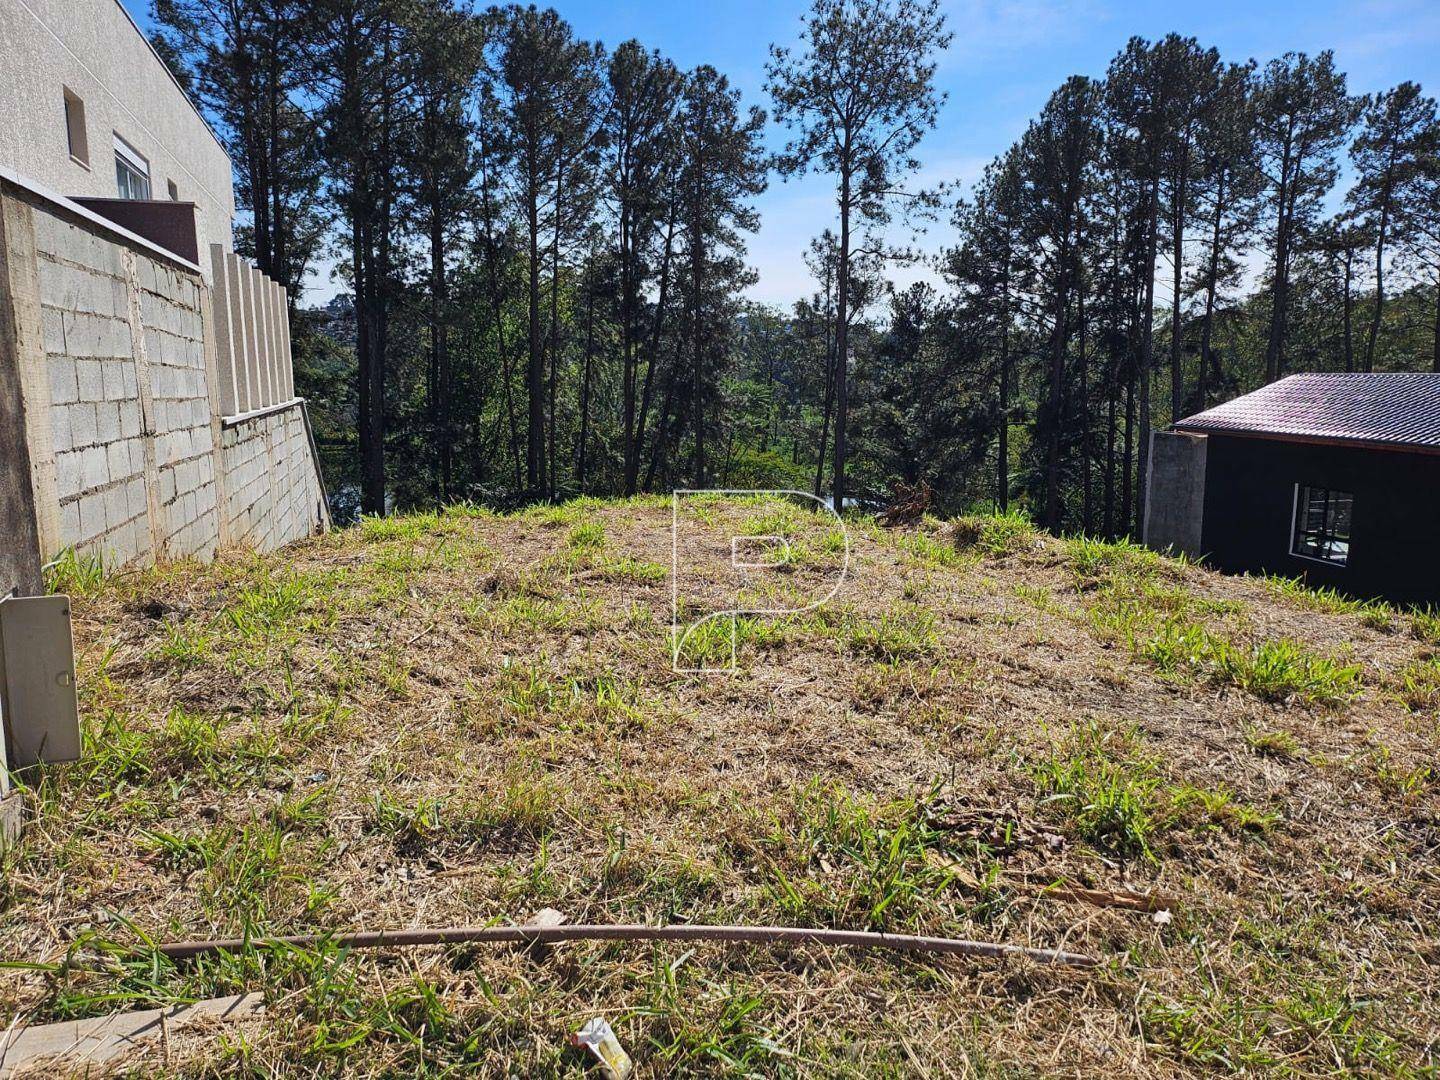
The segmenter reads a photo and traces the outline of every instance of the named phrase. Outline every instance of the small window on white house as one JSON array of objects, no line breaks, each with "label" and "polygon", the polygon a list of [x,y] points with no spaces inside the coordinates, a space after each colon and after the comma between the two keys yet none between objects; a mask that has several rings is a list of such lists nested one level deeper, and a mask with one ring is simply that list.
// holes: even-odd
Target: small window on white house
[{"label": "small window on white house", "polygon": [[117,134],[114,138],[117,186],[119,197],[123,199],[150,200],[151,194],[149,162]]},{"label": "small window on white house", "polygon": [[168,198],[172,201],[179,201],[179,196],[178,187],[175,181],[172,179],[167,181],[167,190]]},{"label": "small window on white house", "polygon": [[1320,487],[1296,484],[1291,550],[1293,555],[1341,566],[1348,564],[1353,503],[1353,494]]},{"label": "small window on white house", "polygon": [[85,109],[83,100],[68,88],[63,88],[63,95],[69,157],[88,168],[89,164],[88,142],[86,130]]}]

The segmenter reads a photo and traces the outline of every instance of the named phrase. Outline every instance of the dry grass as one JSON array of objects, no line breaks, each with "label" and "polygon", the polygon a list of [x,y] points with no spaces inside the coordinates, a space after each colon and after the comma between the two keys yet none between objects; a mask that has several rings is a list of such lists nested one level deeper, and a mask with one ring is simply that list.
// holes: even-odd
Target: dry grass
[{"label": "dry grass", "polygon": [[[607,1015],[647,1075],[1161,1075],[1237,1070],[1280,1075],[1433,1073],[1440,1058],[1439,670],[1432,620],[1213,573],[1123,546],[1043,539],[1014,519],[971,519],[892,533],[855,520],[851,579],[833,603],[791,618],[741,620],[735,675],[676,675],[670,670],[670,502],[639,500],[494,515],[476,511],[369,522],[282,552],[110,577],[71,567],[86,735],[85,760],[38,777],[32,826],[5,862],[4,1011],[38,1021],[254,988],[269,995],[269,1020],[205,1045],[198,1062],[145,1065],[153,1071],[323,1075],[580,1075],[588,1064],[563,1039],[591,1014]],[[576,921],[785,922],[951,934],[1088,951],[1109,958],[1098,973],[804,949],[566,945],[546,955],[482,948],[343,955],[333,950],[269,951],[175,967],[147,950],[154,941],[229,934],[520,921],[549,905]],[[781,504],[697,507],[683,590],[696,616],[735,586],[725,570],[731,534],[787,537],[783,558],[746,587],[756,606],[795,606],[824,592],[844,541],[822,523]],[[1045,888],[1056,882],[1178,895],[1172,920],[1082,904]],[[729,630],[687,643],[689,659],[727,656]]]}]

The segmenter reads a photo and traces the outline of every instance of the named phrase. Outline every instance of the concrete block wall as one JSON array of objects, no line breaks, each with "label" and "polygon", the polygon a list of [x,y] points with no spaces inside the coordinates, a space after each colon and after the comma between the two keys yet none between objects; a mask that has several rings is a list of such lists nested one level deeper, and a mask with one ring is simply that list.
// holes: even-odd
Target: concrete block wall
[{"label": "concrete block wall", "polygon": [[44,209],[32,213],[39,300],[50,395],[50,421],[55,480],[53,496],[59,505],[59,546],[102,553],[110,564],[143,560],[153,549],[145,480],[145,441],[137,359],[131,321],[131,294],[125,249]]},{"label": "concrete block wall", "polygon": [[159,489],[159,538],[163,555],[212,558],[219,544],[221,495],[216,483],[216,450],[212,426],[205,356],[201,287],[199,278],[148,259],[139,261],[139,305],[148,375],[156,476]]},{"label": "concrete block wall", "polygon": [[312,531],[318,515],[323,515],[324,496],[312,463],[311,448],[303,414],[298,405],[225,424],[222,433],[223,468],[227,487],[227,530],[232,542],[268,552]]},{"label": "concrete block wall", "polygon": [[83,215],[1,181],[0,294],[18,314],[0,332],[15,340],[33,477],[34,509],[42,556],[49,560],[68,548],[102,557],[108,567],[190,557],[208,560],[229,544],[271,550],[329,524],[301,401],[286,401],[265,412],[229,419],[220,416],[210,289],[194,267],[108,231]]}]

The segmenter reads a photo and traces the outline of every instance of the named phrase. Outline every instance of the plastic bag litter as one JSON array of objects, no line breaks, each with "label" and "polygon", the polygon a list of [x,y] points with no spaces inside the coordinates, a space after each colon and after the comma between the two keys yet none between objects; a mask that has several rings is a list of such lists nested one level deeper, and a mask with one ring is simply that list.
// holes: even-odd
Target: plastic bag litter
[{"label": "plastic bag litter", "polygon": [[571,1044],[577,1047],[588,1047],[600,1062],[606,1080],[626,1080],[633,1072],[634,1062],[622,1046],[608,1022],[599,1016],[589,1021],[570,1037]]}]

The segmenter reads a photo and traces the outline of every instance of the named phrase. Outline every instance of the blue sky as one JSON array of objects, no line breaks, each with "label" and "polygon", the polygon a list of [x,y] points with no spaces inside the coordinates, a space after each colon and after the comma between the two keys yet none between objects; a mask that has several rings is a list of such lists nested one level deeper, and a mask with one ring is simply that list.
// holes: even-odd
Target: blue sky
[{"label": "blue sky", "polygon": [[[1130,0],[946,0],[945,9],[956,40],[941,61],[937,81],[948,96],[937,127],[921,145],[922,181],[973,182],[987,162],[1017,138],[1054,88],[1070,74],[1102,75],[1109,60],[1133,34],[1153,38],[1175,30],[1218,48],[1227,60],[1267,60],[1289,50],[1312,52],[1332,48],[1355,93],[1372,92],[1411,78],[1432,94],[1440,90],[1440,4],[1433,0],[1207,0],[1183,4],[1147,3]],[[632,36],[663,51],[684,68],[707,62],[728,75],[749,102],[764,105],[764,67],[770,42],[789,43],[796,37],[806,0],[720,0],[707,4],[626,0],[564,0],[555,5],[580,34],[612,46]],[[750,261],[761,274],[752,298],[787,305],[813,290],[802,257],[810,239],[834,221],[833,192],[827,179],[815,176],[785,182],[773,175],[769,189],[760,199],[761,229],[749,242]],[[921,242],[928,249],[944,246],[946,229],[938,223]],[[145,25],[148,0],[124,0]],[[335,290],[328,282],[316,282],[310,298],[324,298]],[[782,146],[785,132],[772,124],[768,135],[774,148]]]}]

